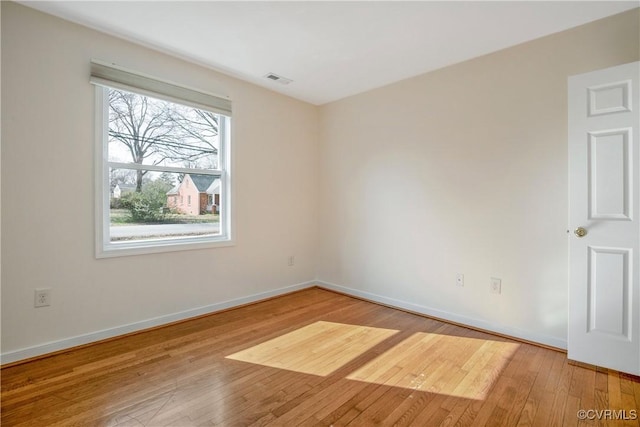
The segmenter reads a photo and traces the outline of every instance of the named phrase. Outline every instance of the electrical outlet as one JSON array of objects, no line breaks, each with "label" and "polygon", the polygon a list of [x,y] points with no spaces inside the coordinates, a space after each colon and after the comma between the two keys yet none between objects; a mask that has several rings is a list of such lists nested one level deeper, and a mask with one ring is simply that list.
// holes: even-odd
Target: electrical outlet
[{"label": "electrical outlet", "polygon": [[456,285],[460,287],[464,287],[464,274],[460,273],[457,273],[456,276]]},{"label": "electrical outlet", "polygon": [[493,278],[493,276],[490,280],[490,292],[494,294],[501,294],[501,279],[499,278]]},{"label": "electrical outlet", "polygon": [[41,288],[39,289],[35,289],[34,307],[38,308],[39,307],[51,306],[51,288]]},{"label": "electrical outlet", "polygon": [[295,257],[292,255],[288,257],[287,261],[287,265],[290,266],[294,266],[295,264]]}]

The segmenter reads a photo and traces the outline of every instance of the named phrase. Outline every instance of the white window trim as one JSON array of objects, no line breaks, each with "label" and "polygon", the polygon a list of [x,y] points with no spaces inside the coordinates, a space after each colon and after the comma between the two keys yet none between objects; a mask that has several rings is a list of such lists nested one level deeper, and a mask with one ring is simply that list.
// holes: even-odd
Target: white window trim
[{"label": "white window trim", "polygon": [[[164,238],[114,243],[110,242],[110,192],[108,150],[108,107],[105,95],[106,87],[101,84],[96,84],[95,91],[95,181],[95,258],[105,258],[200,249],[232,246],[235,245],[235,216],[232,202],[233,188],[231,176],[233,147],[230,140],[230,132],[226,130],[230,127],[230,115],[221,115],[219,135],[225,139],[220,142],[219,157],[220,170],[197,171],[204,174],[219,175],[221,180],[220,211],[220,235],[197,237]],[[150,170],[156,168],[150,165],[122,164],[130,169],[141,169]],[[118,88],[146,95],[154,96],[154,94],[131,87],[125,88],[121,83]],[[169,167],[162,167],[161,170],[177,172],[194,172],[189,169]]]}]

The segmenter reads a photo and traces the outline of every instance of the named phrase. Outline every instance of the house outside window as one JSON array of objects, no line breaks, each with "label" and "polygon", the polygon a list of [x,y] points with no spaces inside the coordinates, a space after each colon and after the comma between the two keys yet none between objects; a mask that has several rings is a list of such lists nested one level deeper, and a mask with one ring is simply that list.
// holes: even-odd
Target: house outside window
[{"label": "house outside window", "polygon": [[[96,221],[98,228],[96,235],[96,257],[106,257],[220,246],[233,245],[232,234],[230,168],[230,123],[231,103],[226,99],[195,91],[115,67],[92,62],[91,82],[96,86]],[[218,209],[211,209],[207,201],[214,196],[221,201]],[[113,190],[116,186],[130,188],[127,192],[118,192],[115,198]]]}]

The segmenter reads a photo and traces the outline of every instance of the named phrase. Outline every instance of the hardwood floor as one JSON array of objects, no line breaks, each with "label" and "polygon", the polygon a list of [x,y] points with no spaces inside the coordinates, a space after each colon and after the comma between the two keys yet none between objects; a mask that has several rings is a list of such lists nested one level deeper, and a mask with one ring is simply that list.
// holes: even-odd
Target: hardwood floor
[{"label": "hardwood floor", "polygon": [[[564,353],[463,328],[318,289],[310,289],[267,301],[2,369],[1,418],[2,426],[262,426],[368,426],[372,425],[453,426],[640,426],[638,419],[619,420],[615,417],[633,418],[640,407],[640,378],[601,369],[595,370],[568,363]],[[577,413],[582,409],[592,411],[586,414],[593,419],[579,420]]]}]

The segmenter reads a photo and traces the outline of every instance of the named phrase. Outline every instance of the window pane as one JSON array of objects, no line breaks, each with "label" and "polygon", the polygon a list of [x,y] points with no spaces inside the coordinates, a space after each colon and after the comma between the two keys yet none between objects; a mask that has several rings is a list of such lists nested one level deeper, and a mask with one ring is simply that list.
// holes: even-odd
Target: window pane
[{"label": "window pane", "polygon": [[108,127],[108,147],[109,161],[115,162],[192,168],[219,169],[219,130],[220,116],[214,113],[117,89],[108,89],[109,120]]},{"label": "window pane", "polygon": [[132,241],[142,241],[146,240],[220,235],[220,200],[222,188],[220,177],[215,175],[187,174],[110,168],[110,204],[109,221],[110,239],[112,243]]}]

